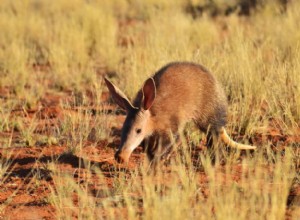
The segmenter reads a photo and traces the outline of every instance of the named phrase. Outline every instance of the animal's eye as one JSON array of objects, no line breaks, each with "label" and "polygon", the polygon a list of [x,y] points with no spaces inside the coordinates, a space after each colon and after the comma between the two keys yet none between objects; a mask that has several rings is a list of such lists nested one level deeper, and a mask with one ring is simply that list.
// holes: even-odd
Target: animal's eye
[{"label": "animal's eye", "polygon": [[137,134],[141,133],[141,129],[136,129],[136,132]]}]

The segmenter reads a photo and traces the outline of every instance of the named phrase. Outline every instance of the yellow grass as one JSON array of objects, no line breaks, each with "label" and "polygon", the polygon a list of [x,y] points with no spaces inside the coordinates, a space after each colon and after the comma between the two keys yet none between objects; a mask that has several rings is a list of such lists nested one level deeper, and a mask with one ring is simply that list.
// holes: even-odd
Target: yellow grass
[{"label": "yellow grass", "polygon": [[[105,89],[101,77],[107,75],[132,98],[146,78],[168,62],[175,61],[192,61],[205,65],[223,84],[230,103],[228,132],[243,135],[242,142],[247,142],[258,134],[267,135],[272,121],[283,134],[295,135],[299,132],[300,116],[300,1],[291,1],[285,13],[274,1],[265,1],[266,5],[258,8],[248,17],[239,17],[237,12],[227,16],[210,17],[208,12],[195,19],[185,11],[185,6],[203,4],[208,1],[167,1],[149,0],[145,1],[107,0],[40,1],[34,0],[2,0],[0,6],[0,87],[10,91],[8,99],[0,98],[0,131],[9,132],[18,127],[27,146],[35,145],[36,141],[34,136],[35,120],[28,123],[9,117],[13,108],[35,109],[39,107],[41,98],[48,92],[54,94],[71,90],[75,94],[84,94],[88,90],[92,91],[97,106],[102,107],[100,95]],[[292,143],[288,146],[275,146],[278,152],[272,152],[269,141],[263,141],[255,154],[239,157],[239,152],[225,153],[226,165],[214,164],[203,154],[197,164],[192,164],[188,147],[185,153],[177,152],[167,167],[162,168],[155,177],[148,174],[147,166],[143,165],[126,174],[116,169],[111,171],[115,176],[113,187],[102,186],[101,196],[91,194],[88,187],[94,180],[89,177],[96,173],[99,182],[105,182],[102,171],[85,161],[87,169],[82,182],[73,179],[73,174],[60,172],[55,160],[45,166],[51,171],[54,183],[48,202],[56,208],[57,219],[121,219],[282,219],[286,217],[287,201],[290,188],[300,183],[299,171],[300,161],[299,143]],[[111,120],[98,115],[95,121],[90,114],[83,115],[68,112],[55,132],[48,135],[67,144],[70,152],[75,154],[94,128],[97,141],[110,139]],[[11,163],[0,158],[0,187],[4,182],[6,173]],[[300,218],[299,203],[289,206],[291,220]],[[188,135],[194,142],[199,143],[200,135],[189,130]],[[12,147],[11,138],[0,142],[6,148]],[[78,103],[79,112],[84,112],[85,101]],[[226,6],[225,1],[213,1],[221,8]],[[284,156],[278,153],[280,148],[285,147]],[[72,107],[63,103],[61,108],[68,109]],[[6,204],[1,204],[0,211],[4,210]],[[74,194],[78,202],[74,204]]]}]

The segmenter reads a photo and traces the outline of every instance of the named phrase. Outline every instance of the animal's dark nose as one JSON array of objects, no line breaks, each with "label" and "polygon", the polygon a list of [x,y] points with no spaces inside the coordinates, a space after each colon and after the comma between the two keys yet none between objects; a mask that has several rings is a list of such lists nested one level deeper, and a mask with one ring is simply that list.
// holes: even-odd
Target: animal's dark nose
[{"label": "animal's dark nose", "polygon": [[115,154],[115,160],[119,163],[128,163],[129,158],[131,153],[130,151],[127,151],[123,149],[124,150],[118,150]]},{"label": "animal's dark nose", "polygon": [[114,156],[115,160],[119,163],[123,163],[124,161],[122,157],[120,155],[121,151],[119,149],[115,154]]}]

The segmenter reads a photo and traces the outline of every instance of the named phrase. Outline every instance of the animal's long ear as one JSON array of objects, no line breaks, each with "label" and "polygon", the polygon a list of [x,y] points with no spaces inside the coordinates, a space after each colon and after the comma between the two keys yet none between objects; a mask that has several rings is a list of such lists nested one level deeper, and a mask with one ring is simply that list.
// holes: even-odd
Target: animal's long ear
[{"label": "animal's long ear", "polygon": [[152,105],[156,96],[156,88],[155,83],[153,78],[148,78],[150,79],[147,79],[144,85],[142,90],[143,92],[143,98],[144,96],[143,104],[143,108],[146,110],[148,110]]},{"label": "animal's long ear", "polygon": [[128,111],[133,108],[137,108],[135,107],[134,107],[123,92],[111,82],[106,78],[104,78],[106,84],[115,102],[123,109]]}]

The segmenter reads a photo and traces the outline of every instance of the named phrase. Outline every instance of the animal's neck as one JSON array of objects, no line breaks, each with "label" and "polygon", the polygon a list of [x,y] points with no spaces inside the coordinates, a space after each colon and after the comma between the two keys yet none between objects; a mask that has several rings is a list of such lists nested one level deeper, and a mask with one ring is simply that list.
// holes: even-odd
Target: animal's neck
[{"label": "animal's neck", "polygon": [[151,127],[152,133],[158,132],[159,133],[163,132],[171,128],[170,125],[169,120],[166,119],[166,118],[159,116],[161,117],[158,117],[154,115],[150,117],[150,123],[149,123]]}]

